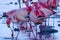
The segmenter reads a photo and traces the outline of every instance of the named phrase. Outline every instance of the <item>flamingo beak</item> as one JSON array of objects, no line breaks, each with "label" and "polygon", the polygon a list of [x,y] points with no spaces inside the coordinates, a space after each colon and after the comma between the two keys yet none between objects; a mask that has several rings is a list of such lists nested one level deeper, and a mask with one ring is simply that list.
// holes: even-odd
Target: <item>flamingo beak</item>
[{"label": "flamingo beak", "polygon": [[3,17],[8,17],[4,11],[2,18]]}]

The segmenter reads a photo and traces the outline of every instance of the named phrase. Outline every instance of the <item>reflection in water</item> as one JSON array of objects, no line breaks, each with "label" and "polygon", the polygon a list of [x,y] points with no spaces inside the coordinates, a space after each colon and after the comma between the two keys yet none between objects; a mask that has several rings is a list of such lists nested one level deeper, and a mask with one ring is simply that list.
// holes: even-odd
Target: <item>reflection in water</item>
[{"label": "reflection in water", "polygon": [[[43,35],[42,33],[38,34],[37,39],[32,38],[32,36],[30,36],[31,38],[28,37],[25,33],[25,36],[27,36],[27,37],[24,38],[20,38],[19,36],[18,40],[57,40],[57,38],[55,34],[59,32],[50,33],[49,35],[46,31]],[[11,37],[6,37],[3,40],[11,40]],[[14,37],[14,40],[16,40],[16,37]],[[28,34],[28,33],[27,34]],[[24,35],[24,34],[23,34]]]},{"label": "reflection in water", "polygon": [[52,34],[50,34],[40,35],[40,40],[57,40],[57,39],[54,33]]}]

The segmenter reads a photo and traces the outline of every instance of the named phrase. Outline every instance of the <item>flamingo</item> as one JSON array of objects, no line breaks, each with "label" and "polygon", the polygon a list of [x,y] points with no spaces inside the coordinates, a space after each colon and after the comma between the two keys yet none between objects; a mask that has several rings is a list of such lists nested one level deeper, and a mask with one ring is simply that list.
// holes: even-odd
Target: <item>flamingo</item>
[{"label": "flamingo", "polygon": [[37,0],[40,2],[48,6],[53,8],[57,7],[57,6],[59,2],[59,0]]},{"label": "flamingo", "polygon": [[7,12],[6,15],[8,15],[8,19],[7,20],[9,20],[9,18],[10,18],[12,22],[16,22],[20,21],[24,22],[25,21],[29,21],[24,17],[28,16],[28,14],[27,10],[23,8],[24,9],[18,9]]},{"label": "flamingo", "polygon": [[[28,11],[26,10],[26,8],[16,9],[16,10],[13,10],[6,13],[7,16],[9,17],[7,18],[6,23],[8,27],[11,29],[11,32],[12,32],[11,36],[12,36],[12,40],[13,40],[13,36],[14,36],[13,30],[11,29],[10,24],[12,22],[16,23],[16,22],[27,22],[27,21],[30,21],[27,19],[28,18],[27,16],[28,16]],[[17,38],[20,31],[18,32],[16,39],[17,40]],[[24,29],[24,27],[22,26],[19,29],[22,28]],[[27,17],[27,18],[26,17]],[[21,24],[22,25],[22,24]]]},{"label": "flamingo", "polygon": [[35,23],[42,23],[44,19],[48,18],[49,16],[55,14],[55,11],[52,11],[54,10],[45,5],[39,2],[35,2],[34,1],[33,6],[35,6],[35,9],[31,11],[30,16],[31,21],[33,21]]}]

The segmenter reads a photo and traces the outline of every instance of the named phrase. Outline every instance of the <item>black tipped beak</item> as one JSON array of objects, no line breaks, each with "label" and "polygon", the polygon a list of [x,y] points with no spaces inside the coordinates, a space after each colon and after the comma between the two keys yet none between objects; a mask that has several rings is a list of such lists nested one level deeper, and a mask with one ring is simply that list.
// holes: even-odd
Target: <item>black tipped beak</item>
[{"label": "black tipped beak", "polygon": [[8,17],[8,14],[7,16],[5,12],[4,12],[2,17]]},{"label": "black tipped beak", "polygon": [[7,15],[3,15],[2,17],[9,17]]}]

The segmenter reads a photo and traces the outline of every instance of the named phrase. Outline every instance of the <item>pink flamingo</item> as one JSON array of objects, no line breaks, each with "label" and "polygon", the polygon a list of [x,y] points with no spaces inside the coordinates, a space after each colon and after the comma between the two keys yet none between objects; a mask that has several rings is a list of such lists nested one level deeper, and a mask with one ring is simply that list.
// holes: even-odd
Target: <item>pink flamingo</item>
[{"label": "pink flamingo", "polygon": [[50,7],[54,7],[53,8],[57,7],[57,6],[59,2],[59,0],[37,0],[40,2]]},{"label": "pink flamingo", "polygon": [[[35,6],[35,9],[31,11],[30,16],[31,21],[33,21],[35,23],[42,23],[44,19],[50,16],[51,15],[55,14],[55,12],[53,11],[54,10],[45,5],[39,2],[34,2],[33,6]],[[40,16],[40,21],[39,19]],[[41,21],[41,19],[42,19],[42,20]]]}]

